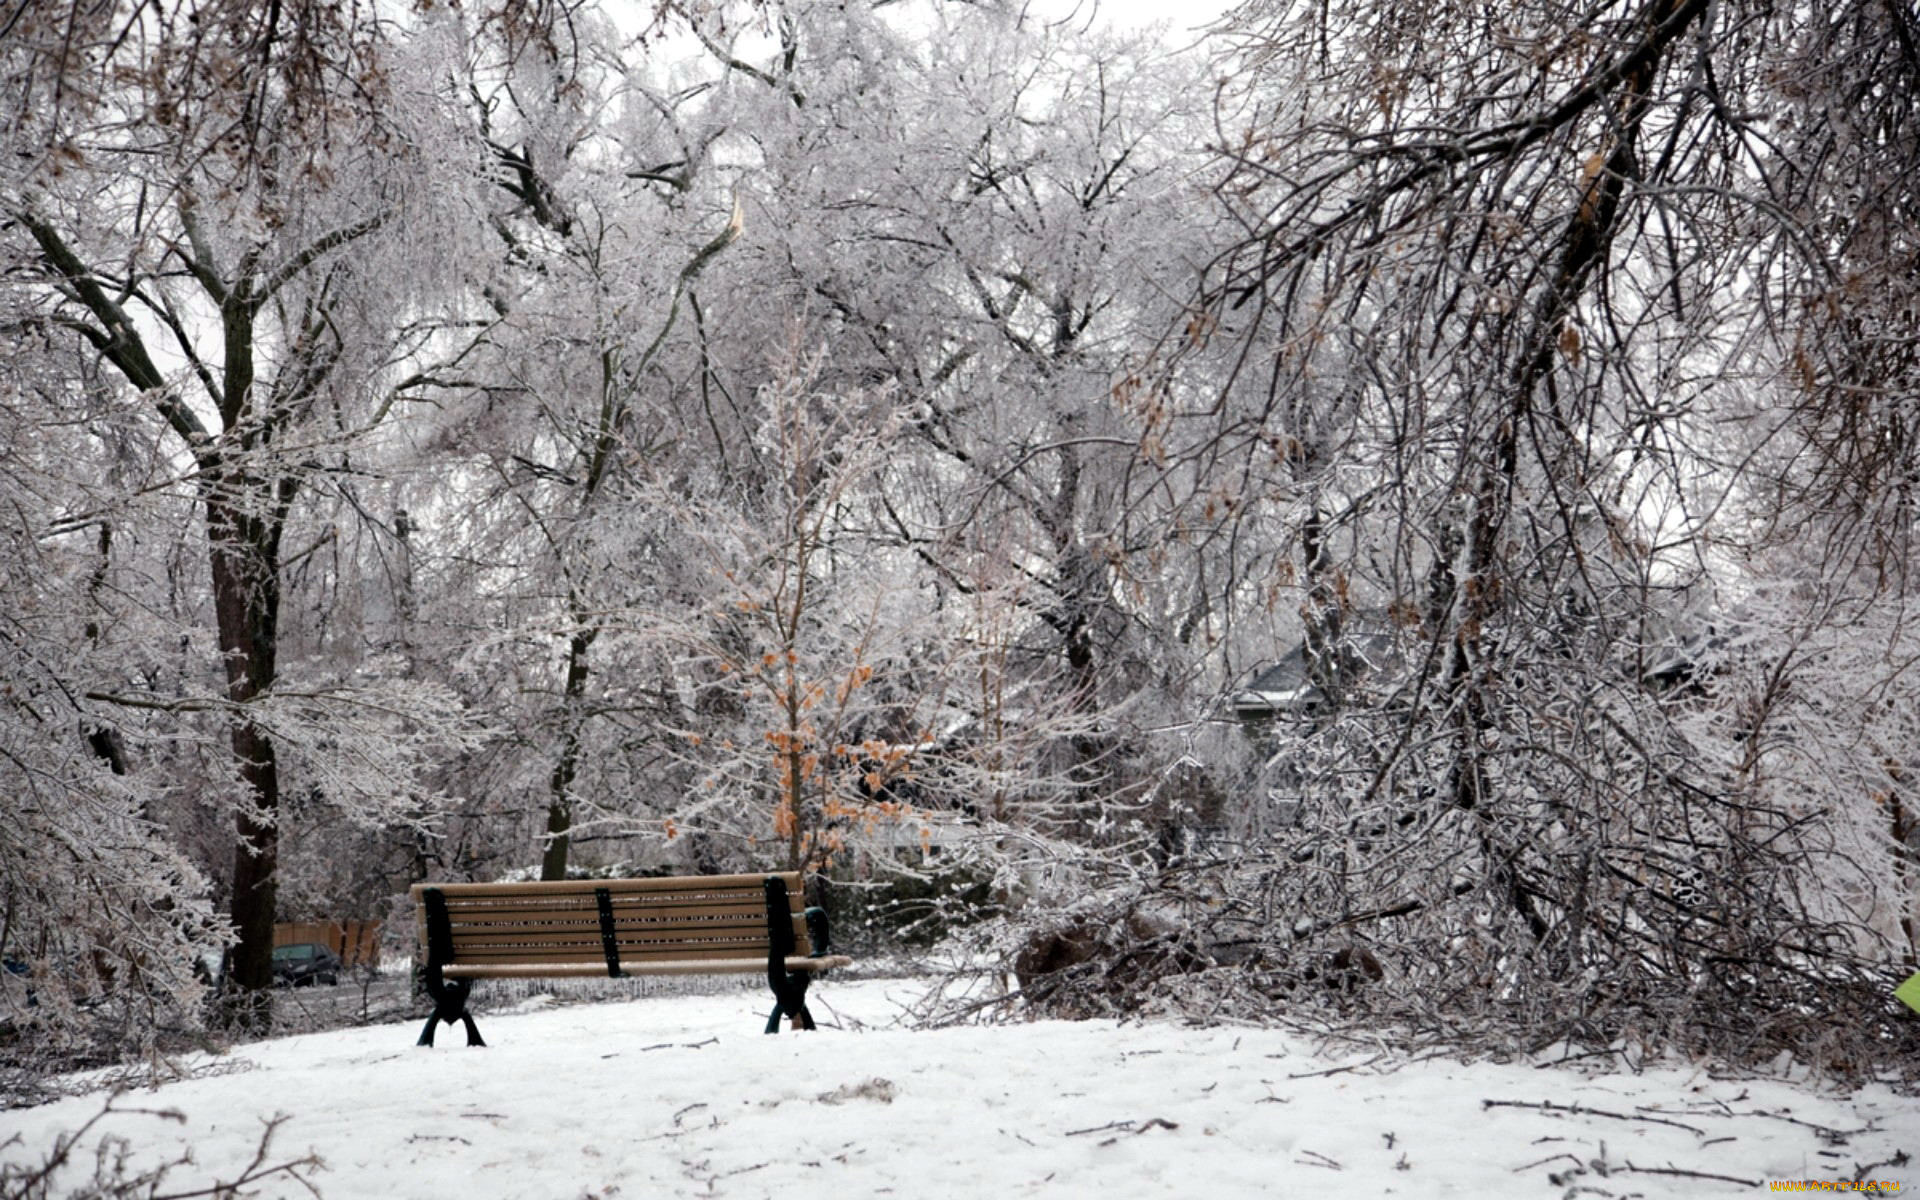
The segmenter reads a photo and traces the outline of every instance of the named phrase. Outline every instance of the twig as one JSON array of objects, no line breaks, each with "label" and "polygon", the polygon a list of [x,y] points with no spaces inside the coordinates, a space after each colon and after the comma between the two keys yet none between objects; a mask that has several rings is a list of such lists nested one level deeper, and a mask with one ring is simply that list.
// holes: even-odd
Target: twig
[{"label": "twig", "polygon": [[1506,1107],[1523,1108],[1574,1115],[1589,1115],[1627,1121],[1643,1121],[1681,1128],[1698,1136],[1703,1134],[1703,1130],[1669,1119],[1641,1114],[1624,1114],[1577,1105],[1562,1105],[1550,1101],[1532,1102],[1497,1100],[1483,1100],[1483,1108]]},{"label": "twig", "polygon": [[1042,1002],[1061,986],[1057,983],[1052,985],[1002,996],[991,996],[942,1011],[937,1017],[930,1017],[924,1028],[947,1028],[974,1014],[992,1007],[1007,1006],[1023,998],[1036,1005]]},{"label": "twig", "polygon": [[[1811,1130],[1822,1140],[1833,1146],[1845,1145],[1850,1138],[1876,1131],[1877,1127],[1871,1123],[1858,1129],[1838,1129],[1792,1116],[1785,1112],[1774,1112],[1762,1110],[1736,1111],[1723,1102],[1716,1101],[1714,1110],[1692,1109],[1685,1110],[1688,1115],[1723,1116],[1729,1118],[1747,1118],[1758,1117],[1779,1120]],[[1744,1094],[1736,1099],[1746,1099]]]},{"label": "twig", "polygon": [[1859,1168],[1853,1178],[1853,1182],[1859,1183],[1865,1181],[1870,1173],[1881,1167],[1905,1167],[1911,1160],[1907,1152],[1903,1150],[1895,1152],[1894,1158],[1869,1164]]},{"label": "twig", "polygon": [[1176,1131],[1179,1127],[1177,1123],[1161,1118],[1155,1117],[1139,1122],[1128,1120],[1116,1121],[1103,1126],[1071,1131],[1063,1136],[1077,1136],[1116,1130],[1137,1135],[1155,1128],[1162,1128]]},{"label": "twig", "polygon": [[1624,1165],[1612,1167],[1613,1172],[1670,1176],[1731,1182],[1754,1188],[1761,1186],[1762,1181],[1706,1172],[1702,1172],[1671,1167],[1642,1167],[1634,1165],[1629,1159]]},{"label": "twig", "polygon": [[1580,1159],[1569,1153],[1564,1152],[1512,1169],[1512,1173],[1519,1173],[1533,1169],[1561,1159],[1567,1159],[1579,1166],[1584,1166]]},{"label": "twig", "polygon": [[[1292,1080],[1328,1076],[1361,1069],[1379,1060],[1384,1055],[1377,1055],[1363,1062],[1344,1065],[1324,1070],[1293,1074],[1287,1077]],[[1283,1057],[1278,1055],[1270,1057]]]},{"label": "twig", "polygon": [[1575,1054],[1571,1053],[1560,1058],[1534,1064],[1535,1069],[1540,1070],[1556,1069],[1567,1064],[1593,1058],[1617,1055],[1618,1050],[1612,1046]]},{"label": "twig", "polygon": [[297,1183],[315,1198],[321,1195],[306,1175],[300,1174],[303,1169],[309,1173],[325,1168],[318,1155],[310,1153],[302,1158],[270,1166],[266,1165],[274,1135],[289,1118],[283,1113],[263,1121],[264,1128],[252,1160],[237,1178],[229,1182],[218,1182],[208,1187],[186,1192],[160,1194],[152,1193],[152,1200],[194,1200],[199,1197],[223,1198],[239,1195],[243,1186],[282,1175]]},{"label": "twig", "polygon": [[1780,1120],[1812,1130],[1820,1139],[1834,1146],[1845,1145],[1852,1137],[1875,1131],[1875,1127],[1870,1124],[1859,1129],[1843,1130],[1813,1122],[1803,1120],[1783,1113],[1757,1111],[1750,1114],[1734,1114],[1758,1116]]}]

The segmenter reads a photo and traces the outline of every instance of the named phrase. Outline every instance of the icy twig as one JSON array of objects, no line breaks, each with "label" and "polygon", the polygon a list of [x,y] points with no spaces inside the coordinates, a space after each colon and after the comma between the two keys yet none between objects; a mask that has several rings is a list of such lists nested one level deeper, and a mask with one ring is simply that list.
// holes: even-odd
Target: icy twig
[{"label": "icy twig", "polygon": [[1302,1073],[1291,1074],[1287,1077],[1292,1080],[1329,1076],[1350,1071],[1356,1071],[1371,1065],[1386,1055],[1382,1053],[1362,1062],[1342,1065],[1327,1069]]},{"label": "icy twig", "polygon": [[1483,1109],[1502,1107],[1523,1108],[1574,1115],[1589,1115],[1627,1121],[1642,1121],[1681,1128],[1698,1136],[1704,1134],[1702,1130],[1670,1119],[1642,1114],[1626,1114],[1596,1109],[1580,1105],[1564,1105],[1549,1101],[1534,1102],[1482,1099]]},{"label": "icy twig", "polygon": [[[1179,1128],[1177,1123],[1161,1118],[1156,1117],[1140,1121],[1124,1120],[1112,1122],[1102,1126],[1070,1131],[1063,1135],[1070,1137],[1112,1131],[1117,1131],[1137,1135],[1156,1128],[1175,1130]],[[1107,1139],[1102,1145],[1109,1144],[1116,1139]]]},{"label": "icy twig", "polygon": [[1611,1168],[1613,1172],[1669,1176],[1729,1182],[1753,1188],[1761,1187],[1763,1181],[1713,1173],[1696,1171],[1673,1167],[1643,1167],[1635,1165],[1629,1160],[1623,1165]]},{"label": "icy twig", "polygon": [[1906,1152],[1902,1150],[1896,1152],[1892,1158],[1868,1164],[1859,1168],[1853,1177],[1853,1182],[1858,1183],[1866,1181],[1871,1174],[1882,1167],[1905,1167],[1911,1162],[1911,1156]]}]

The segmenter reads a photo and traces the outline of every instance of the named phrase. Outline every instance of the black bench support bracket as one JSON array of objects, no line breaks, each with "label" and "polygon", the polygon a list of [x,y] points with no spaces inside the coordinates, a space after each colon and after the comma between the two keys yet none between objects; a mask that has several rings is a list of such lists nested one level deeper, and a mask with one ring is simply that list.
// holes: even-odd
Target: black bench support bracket
[{"label": "black bench support bracket", "polygon": [[595,894],[598,911],[600,934],[609,977],[616,978],[623,977],[620,961],[610,888],[596,888]]},{"label": "black bench support bracket", "polygon": [[[790,1017],[796,1029],[813,1030],[816,1026],[805,1002],[807,988],[811,980],[811,971],[788,972],[784,961],[796,950],[791,911],[785,882],[777,876],[768,876],[764,883],[769,935],[768,980],[777,1002],[764,1029],[767,1034],[777,1033],[782,1015]],[[810,939],[825,933],[825,913],[820,911],[818,927],[814,922],[814,909],[806,913]],[[817,945],[814,950],[817,955],[823,947]]]},{"label": "black bench support bracket", "polygon": [[465,1026],[468,1046],[486,1046],[467,1007],[473,981],[464,979],[448,981],[443,977],[443,967],[449,964],[453,958],[451,925],[444,896],[438,888],[424,892],[428,941],[428,958],[423,977],[424,988],[435,1003],[435,1011],[428,1019],[418,1041],[417,1046],[433,1047],[436,1024],[460,1022]]}]

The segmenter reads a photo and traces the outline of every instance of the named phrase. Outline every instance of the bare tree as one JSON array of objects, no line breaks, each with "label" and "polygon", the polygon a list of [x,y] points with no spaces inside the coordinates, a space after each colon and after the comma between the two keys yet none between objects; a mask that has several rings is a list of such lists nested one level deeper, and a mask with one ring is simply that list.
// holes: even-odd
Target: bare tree
[{"label": "bare tree", "polygon": [[[1910,15],[1876,4],[1784,10],[1658,1],[1518,8],[1250,5],[1232,17],[1217,140],[1220,200],[1242,225],[1167,361],[1227,362],[1232,380],[1205,409],[1183,408],[1179,375],[1165,377],[1163,415],[1148,429],[1233,499],[1227,531],[1289,530],[1292,553],[1244,579],[1240,606],[1294,597],[1319,709],[1286,715],[1272,768],[1289,813],[1238,855],[1227,885],[1171,881],[1195,913],[1215,885],[1236,899],[1200,924],[1256,966],[1254,991],[1281,994],[1367,952],[1370,998],[1504,1036],[1666,1038],[1748,1057],[1784,1048],[1851,1061],[1890,1033],[1878,1020],[1842,1049],[1831,1021],[1886,1006],[1884,892],[1783,882],[1825,877],[1849,855],[1865,795],[1817,801],[1798,762],[1849,760],[1888,793],[1889,768],[1781,718],[1789,683],[1862,658],[1816,636],[1899,598],[1892,548],[1905,542],[1893,479],[1860,457],[1862,390],[1836,364],[1898,379],[1912,342],[1899,307],[1839,318],[1832,289],[1850,252],[1911,226],[1912,128]],[[1762,544],[1813,566],[1776,583],[1754,554]],[[1899,654],[1883,641],[1874,678],[1903,694]],[[1858,105],[1875,133],[1861,139],[1845,106]],[[1793,605],[1742,604],[1759,587]],[[1853,481],[1837,519],[1834,472]],[[1884,573],[1862,593],[1866,561]]]},{"label": "bare tree", "polygon": [[[755,138],[743,182],[752,219],[737,254],[702,296],[740,313],[737,296],[774,289],[828,347],[823,384],[845,392],[885,383],[903,422],[879,520],[886,536],[920,563],[979,669],[971,687],[945,687],[983,812],[1081,839],[1119,838],[1151,775],[1141,730],[1175,720],[1193,670],[1165,630],[1192,606],[1182,578],[1145,560],[1166,551],[1160,506],[1129,410],[1128,361],[1179,310],[1205,228],[1190,218],[1200,111],[1181,102],[1197,69],[1144,42],[1024,22],[1012,13],[934,5],[927,36],[896,30],[879,11],[795,6],[779,25],[780,53],[748,64],[709,37],[740,93],[734,125]],[[714,357],[738,379],[752,379],[753,362],[722,347]]]},{"label": "bare tree", "polygon": [[35,22],[7,59],[21,104],[32,106],[49,86],[76,90],[84,101],[29,123],[50,151],[0,199],[7,215],[15,284],[36,296],[21,318],[27,327],[72,339],[131,390],[174,440],[172,488],[199,507],[224,693],[219,702],[116,691],[91,697],[102,704],[221,715],[243,794],[236,806],[230,908],[239,938],[229,978],[244,994],[239,1020],[265,1021],[283,773],[275,724],[299,723],[302,704],[327,705],[316,692],[300,700],[280,689],[282,571],[299,502],[313,480],[345,465],[343,447],[378,423],[421,377],[402,378],[381,355],[397,346],[380,305],[408,300],[365,267],[370,253],[399,251],[398,225],[416,198],[391,146],[401,136],[362,88],[378,74],[376,27],[352,8],[231,5],[98,7],[64,31],[86,44],[48,49],[57,32]]}]

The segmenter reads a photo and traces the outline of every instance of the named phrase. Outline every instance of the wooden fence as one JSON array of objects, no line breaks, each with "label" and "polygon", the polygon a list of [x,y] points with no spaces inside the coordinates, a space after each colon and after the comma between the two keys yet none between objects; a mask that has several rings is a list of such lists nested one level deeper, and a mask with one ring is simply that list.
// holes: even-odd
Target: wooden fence
[{"label": "wooden fence", "polygon": [[275,923],[274,932],[274,946],[312,942],[324,945],[340,956],[346,967],[363,965],[374,966],[379,963],[381,921],[349,921]]}]

